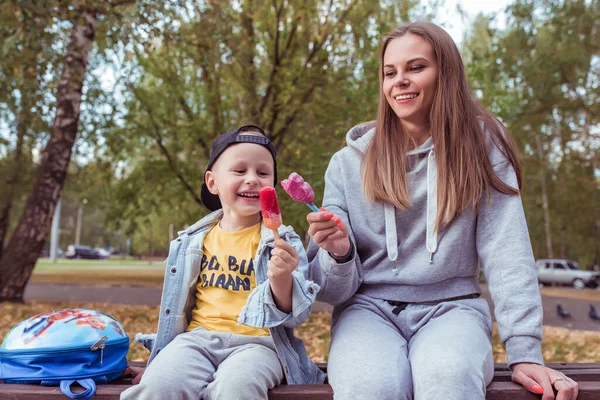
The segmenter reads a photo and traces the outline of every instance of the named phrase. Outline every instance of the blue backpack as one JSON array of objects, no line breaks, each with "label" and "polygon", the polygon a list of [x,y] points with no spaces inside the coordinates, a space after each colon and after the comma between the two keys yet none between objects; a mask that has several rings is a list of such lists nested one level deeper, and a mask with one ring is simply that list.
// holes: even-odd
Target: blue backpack
[{"label": "blue backpack", "polygon": [[[127,365],[126,357],[129,347],[129,338],[119,322],[109,315],[93,310],[75,308],[46,312],[30,318],[16,325],[6,336],[0,347],[0,379],[7,383],[17,383],[21,384],[38,383],[42,385],[59,386],[63,393],[73,399],[89,399],[96,393],[96,383],[106,383],[119,377]],[[86,390],[77,394],[71,391],[71,385],[76,382]]]}]

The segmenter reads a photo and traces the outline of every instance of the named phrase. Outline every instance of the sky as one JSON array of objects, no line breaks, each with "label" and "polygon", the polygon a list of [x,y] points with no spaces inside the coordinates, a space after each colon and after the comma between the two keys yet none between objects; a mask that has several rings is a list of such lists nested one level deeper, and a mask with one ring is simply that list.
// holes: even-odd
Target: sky
[{"label": "sky", "polygon": [[[463,26],[470,26],[462,20],[460,15],[457,10],[457,6],[461,7],[467,15],[471,22],[478,13],[488,14],[494,12],[502,11],[512,1],[506,0],[442,0],[446,4],[442,7],[440,7],[436,17],[435,22],[443,26],[459,46],[462,41],[464,31]],[[500,17],[497,22],[498,27],[502,27],[503,21]],[[425,3],[430,4],[434,1],[430,0]]]}]

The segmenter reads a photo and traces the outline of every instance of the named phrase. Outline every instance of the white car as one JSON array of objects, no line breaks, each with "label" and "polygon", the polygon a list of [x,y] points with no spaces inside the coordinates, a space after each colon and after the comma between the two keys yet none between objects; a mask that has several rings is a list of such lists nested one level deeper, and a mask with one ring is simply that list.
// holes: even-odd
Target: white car
[{"label": "white car", "polygon": [[600,275],[598,272],[581,270],[577,263],[571,260],[557,259],[541,259],[536,261],[536,269],[538,280],[541,285],[568,285],[572,286],[576,289],[582,289],[586,287],[597,288],[600,282]]},{"label": "white car", "polygon": [[111,254],[110,253],[110,252],[105,249],[96,247],[96,248],[93,249],[96,250],[101,256],[105,258],[109,258]]}]

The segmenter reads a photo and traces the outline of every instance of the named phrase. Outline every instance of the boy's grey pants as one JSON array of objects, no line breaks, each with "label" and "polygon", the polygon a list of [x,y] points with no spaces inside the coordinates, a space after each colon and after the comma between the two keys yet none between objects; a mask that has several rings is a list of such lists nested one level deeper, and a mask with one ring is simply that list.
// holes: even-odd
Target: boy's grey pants
[{"label": "boy's grey pants", "polygon": [[146,370],[139,385],[133,386],[121,394],[121,399],[143,400],[148,399],[167,400],[188,399],[192,400],[209,399],[230,400],[246,399],[250,400],[267,399],[268,390],[281,383],[284,376],[271,336],[256,337],[218,332],[211,332],[198,328],[192,331],[180,334],[159,353]]},{"label": "boy's grey pants", "polygon": [[392,312],[396,307],[386,301],[357,294],[341,307],[336,307],[333,317],[332,339],[328,362],[328,378],[334,392],[335,400],[358,399],[396,400],[400,399],[431,400],[435,399],[456,400],[485,399],[486,387],[493,379],[494,369],[491,341],[491,318],[487,302],[480,298],[425,304],[410,304],[396,315]]}]

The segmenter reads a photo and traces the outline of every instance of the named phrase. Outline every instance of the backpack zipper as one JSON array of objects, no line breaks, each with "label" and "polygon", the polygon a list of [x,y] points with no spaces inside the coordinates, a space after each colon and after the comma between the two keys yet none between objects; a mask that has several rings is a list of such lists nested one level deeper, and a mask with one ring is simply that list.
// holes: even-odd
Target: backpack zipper
[{"label": "backpack zipper", "polygon": [[90,347],[90,350],[95,351],[99,350],[100,348],[100,364],[102,367],[103,363],[103,351],[105,347],[105,342],[109,340],[107,336],[103,336],[95,343]]}]

